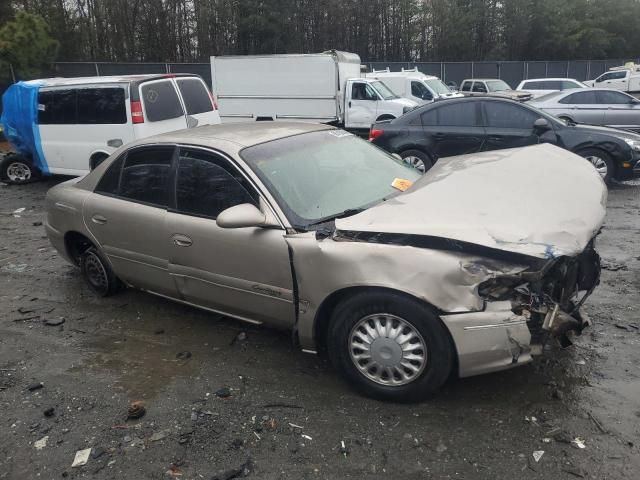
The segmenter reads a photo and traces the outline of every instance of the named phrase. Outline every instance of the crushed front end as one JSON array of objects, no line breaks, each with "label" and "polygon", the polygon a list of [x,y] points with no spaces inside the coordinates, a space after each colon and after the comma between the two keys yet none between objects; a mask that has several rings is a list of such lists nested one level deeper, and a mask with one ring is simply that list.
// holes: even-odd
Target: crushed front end
[{"label": "crushed front end", "polygon": [[485,309],[481,312],[446,315],[442,317],[450,331],[458,348],[460,376],[468,376],[500,370],[528,362],[533,355],[540,354],[544,345],[555,338],[563,348],[571,345],[571,335],[580,334],[589,323],[587,316],[581,310],[582,305],[598,284],[600,277],[600,258],[595,250],[593,239],[582,252],[574,257],[564,256],[539,262],[516,274],[497,275],[479,284],[477,293],[485,302]]}]

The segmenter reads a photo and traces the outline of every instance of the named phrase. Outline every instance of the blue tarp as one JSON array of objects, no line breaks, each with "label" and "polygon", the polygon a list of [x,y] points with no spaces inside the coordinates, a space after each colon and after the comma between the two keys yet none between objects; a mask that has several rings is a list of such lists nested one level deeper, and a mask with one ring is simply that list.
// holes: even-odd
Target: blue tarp
[{"label": "blue tarp", "polygon": [[46,160],[42,151],[38,122],[38,93],[40,85],[33,82],[19,82],[10,86],[3,95],[3,111],[0,120],[2,124],[5,136],[18,153],[31,157],[34,164],[44,175],[49,172]]}]

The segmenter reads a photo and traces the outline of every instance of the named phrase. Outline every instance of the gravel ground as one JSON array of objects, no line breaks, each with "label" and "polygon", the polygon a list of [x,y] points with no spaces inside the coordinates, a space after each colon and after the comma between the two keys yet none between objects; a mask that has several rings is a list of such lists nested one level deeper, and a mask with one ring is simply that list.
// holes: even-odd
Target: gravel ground
[{"label": "gravel ground", "polygon": [[[97,299],[84,286],[77,270],[63,261],[49,245],[42,227],[44,192],[61,179],[19,187],[0,187],[0,478],[190,479],[211,478],[308,479],[375,478],[414,479],[638,479],[640,470],[640,303],[640,182],[611,187],[607,221],[597,245],[605,264],[601,284],[585,307],[595,324],[566,351],[552,347],[535,363],[506,372],[449,382],[440,395],[428,402],[410,405],[382,403],[357,396],[322,359],[293,349],[289,334],[244,324],[131,290],[107,299]],[[141,419],[126,420],[131,401],[143,401],[147,412]],[[93,448],[85,466],[71,468],[76,451]],[[44,386],[31,392],[28,387],[41,382]],[[10,213],[23,206],[26,210],[16,216]],[[533,453],[544,452],[537,462]]]}]

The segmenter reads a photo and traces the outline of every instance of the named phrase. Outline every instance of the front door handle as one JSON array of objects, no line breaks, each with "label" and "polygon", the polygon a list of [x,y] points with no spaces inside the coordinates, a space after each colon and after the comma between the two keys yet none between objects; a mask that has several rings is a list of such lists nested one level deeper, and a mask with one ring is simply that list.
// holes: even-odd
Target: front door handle
[{"label": "front door handle", "polygon": [[107,223],[107,219],[104,216],[97,214],[93,216],[92,217],[91,219],[93,223],[102,225]]},{"label": "front door handle", "polygon": [[193,243],[192,239],[185,235],[179,234],[175,234],[172,238],[174,245],[181,247],[188,247],[192,245]]}]

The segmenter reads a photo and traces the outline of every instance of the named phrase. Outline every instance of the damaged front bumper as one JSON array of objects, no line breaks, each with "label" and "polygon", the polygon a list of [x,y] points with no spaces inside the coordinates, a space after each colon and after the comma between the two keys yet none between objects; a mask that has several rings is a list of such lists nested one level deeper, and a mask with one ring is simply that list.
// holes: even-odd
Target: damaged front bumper
[{"label": "damaged front bumper", "polygon": [[580,333],[591,322],[580,308],[599,282],[600,272],[600,259],[591,242],[583,252],[575,257],[561,257],[547,262],[537,271],[528,270],[519,274],[492,278],[479,286],[479,293],[485,300],[484,311],[440,315],[451,333],[458,352],[460,377],[476,375],[510,368],[531,361],[533,356],[542,352],[542,347],[551,339],[556,339],[563,348],[571,345],[570,335]]}]

